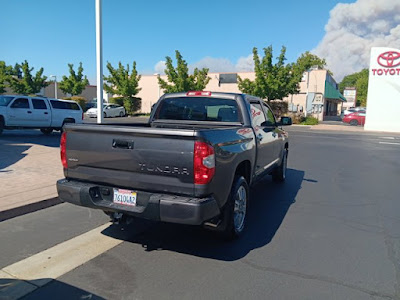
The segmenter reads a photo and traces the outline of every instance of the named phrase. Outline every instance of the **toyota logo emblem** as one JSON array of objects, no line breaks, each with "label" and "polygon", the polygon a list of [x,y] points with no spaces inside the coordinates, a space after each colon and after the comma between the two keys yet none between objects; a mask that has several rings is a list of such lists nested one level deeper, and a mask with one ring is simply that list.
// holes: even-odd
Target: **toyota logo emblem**
[{"label": "toyota logo emblem", "polygon": [[389,67],[387,68],[394,67],[400,65],[400,53],[395,51],[388,51],[379,55],[377,60],[378,64],[382,66],[383,67]]}]

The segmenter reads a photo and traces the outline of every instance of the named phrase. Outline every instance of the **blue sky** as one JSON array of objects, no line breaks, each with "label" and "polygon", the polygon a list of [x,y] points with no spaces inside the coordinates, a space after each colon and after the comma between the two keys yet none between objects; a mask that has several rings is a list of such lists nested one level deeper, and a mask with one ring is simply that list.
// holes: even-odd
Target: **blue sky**
[{"label": "blue sky", "polygon": [[[103,0],[103,28],[104,64],[108,61],[115,65],[119,60],[124,64],[136,61],[139,72],[145,74],[153,74],[157,63],[165,59],[167,55],[173,57],[175,50],[179,50],[188,64],[194,64],[207,57],[229,60],[234,66],[241,57],[248,57],[254,46],[260,49],[269,45],[273,45],[276,55],[282,45],[286,45],[288,62],[294,61],[302,52],[316,48],[325,35],[324,27],[330,18],[329,12],[339,3],[351,3],[356,1],[318,0],[303,1],[293,0],[268,1],[264,0],[232,1],[219,0],[187,1],[151,1]],[[4,60],[9,65],[26,59],[35,70],[44,66],[45,75],[55,74],[59,79],[68,72],[67,63],[73,63],[77,66],[80,60],[91,83],[95,83],[95,0],[85,0],[52,1],[47,0],[0,0],[3,15],[0,19],[1,37],[0,60]]]}]

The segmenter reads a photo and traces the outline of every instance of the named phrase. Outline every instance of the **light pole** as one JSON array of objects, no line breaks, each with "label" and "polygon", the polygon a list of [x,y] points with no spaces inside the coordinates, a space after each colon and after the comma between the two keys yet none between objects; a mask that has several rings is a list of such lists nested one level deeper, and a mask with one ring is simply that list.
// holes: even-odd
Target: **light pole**
[{"label": "light pole", "polygon": [[55,81],[54,79],[55,89],[54,91],[55,99],[57,99],[57,79],[56,75],[50,75],[50,78],[54,77]]},{"label": "light pole", "polygon": [[96,8],[96,58],[97,80],[97,123],[103,123],[103,76],[102,53],[102,13],[101,0],[95,0]]}]

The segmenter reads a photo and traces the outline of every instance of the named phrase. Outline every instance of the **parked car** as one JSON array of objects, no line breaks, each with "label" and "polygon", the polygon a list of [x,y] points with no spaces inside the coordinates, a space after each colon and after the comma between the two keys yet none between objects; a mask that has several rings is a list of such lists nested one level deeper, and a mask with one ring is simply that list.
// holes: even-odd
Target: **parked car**
[{"label": "parked car", "polygon": [[[119,105],[115,104],[103,104],[103,114],[104,118],[111,117],[122,117],[126,115],[126,113],[125,108]],[[95,106],[87,110],[86,115],[89,117],[97,117],[97,103]]]},{"label": "parked car", "polygon": [[365,111],[361,111],[357,112],[351,113],[345,116],[344,117],[342,120],[344,122],[354,126],[361,125],[363,126],[365,123],[365,118],[366,114]]},{"label": "parked car", "polygon": [[83,115],[82,109],[76,101],[66,100],[61,100],[50,98],[35,96],[34,97],[19,95],[0,95],[0,135],[4,129],[20,129],[24,128],[39,129],[45,134],[49,134],[54,130],[61,130],[64,124],[69,123],[82,123]]},{"label": "parked car", "polygon": [[241,94],[196,91],[194,92],[167,94],[163,95],[155,106],[147,123],[67,125],[61,139],[61,159],[63,164],[65,178],[56,182],[60,200],[82,206],[103,210],[113,221],[122,222],[133,217],[159,221],[203,226],[220,232],[228,238],[238,237],[243,231],[246,221],[250,195],[249,186],[269,175],[277,182],[285,181],[289,144],[288,135],[280,125],[291,125],[290,117],[282,117],[281,122],[276,121],[271,109],[263,100],[253,96]]},{"label": "parked car", "polygon": [[349,114],[357,112],[361,112],[365,113],[366,112],[366,108],[364,107],[353,107],[355,108],[350,108],[346,110],[345,110],[341,113],[341,117],[343,120],[344,116],[345,116]]},{"label": "parked car", "polygon": [[85,107],[86,111],[89,110],[89,109],[97,106],[97,100],[94,99],[86,103]]}]

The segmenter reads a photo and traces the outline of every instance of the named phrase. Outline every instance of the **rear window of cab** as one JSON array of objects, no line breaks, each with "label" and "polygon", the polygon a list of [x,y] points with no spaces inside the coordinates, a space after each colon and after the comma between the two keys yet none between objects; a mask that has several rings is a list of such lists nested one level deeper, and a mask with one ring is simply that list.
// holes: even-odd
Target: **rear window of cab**
[{"label": "rear window of cab", "polygon": [[230,99],[204,97],[178,97],[176,98],[167,98],[162,101],[155,114],[155,119],[176,120],[183,120],[223,122],[241,122],[241,115],[239,112],[237,101]]},{"label": "rear window of cab", "polygon": [[54,109],[63,109],[76,110],[80,110],[79,104],[71,102],[66,102],[54,100],[50,100],[51,104]]}]

